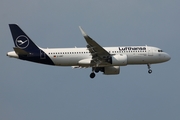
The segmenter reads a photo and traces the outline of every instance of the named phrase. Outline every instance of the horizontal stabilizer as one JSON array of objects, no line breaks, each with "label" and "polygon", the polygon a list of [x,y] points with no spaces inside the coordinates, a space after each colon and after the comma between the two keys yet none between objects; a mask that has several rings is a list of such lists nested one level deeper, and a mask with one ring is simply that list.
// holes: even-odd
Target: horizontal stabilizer
[{"label": "horizontal stabilizer", "polygon": [[16,53],[16,54],[21,55],[28,55],[29,53],[19,48],[15,47],[13,48]]}]

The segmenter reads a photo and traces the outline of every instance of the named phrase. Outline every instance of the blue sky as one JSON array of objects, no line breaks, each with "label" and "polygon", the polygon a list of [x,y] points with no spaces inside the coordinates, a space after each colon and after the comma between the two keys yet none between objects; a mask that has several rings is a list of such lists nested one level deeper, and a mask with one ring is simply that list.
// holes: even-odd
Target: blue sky
[{"label": "blue sky", "polygon": [[[148,1],[144,0],[121,0],[101,1],[93,0],[89,1],[79,0],[74,1],[68,0],[56,0],[52,1],[44,0],[18,0],[14,1],[8,0],[2,0],[0,6],[0,49],[1,58],[0,63],[0,120],[47,120],[51,119],[56,120],[68,120],[72,119],[77,120],[97,120],[101,119],[106,120],[117,120],[121,119],[126,120],[145,120],[160,119],[167,120],[171,119],[175,120],[179,120],[180,116],[180,97],[179,93],[180,89],[179,72],[180,74],[179,61],[179,56],[180,22],[180,0],[154,0]],[[8,25],[11,23],[17,23],[28,35],[36,44],[42,47],[85,47],[86,43],[78,27],[80,26],[95,40],[102,46],[148,45],[159,47],[171,55],[171,60],[166,63],[152,65],[153,72],[150,76],[147,72],[147,65],[142,65],[121,67],[121,74],[114,76],[105,76],[100,73],[92,80],[88,77],[92,69],[73,69],[70,67],[57,67],[38,64],[10,58],[6,56],[7,52],[13,50],[13,42]]]}]

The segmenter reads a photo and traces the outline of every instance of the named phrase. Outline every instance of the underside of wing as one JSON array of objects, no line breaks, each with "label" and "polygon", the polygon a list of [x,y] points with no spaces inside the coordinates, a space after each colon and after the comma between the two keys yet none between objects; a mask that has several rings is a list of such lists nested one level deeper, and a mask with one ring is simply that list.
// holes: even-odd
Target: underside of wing
[{"label": "underside of wing", "polygon": [[82,34],[84,37],[87,43],[87,48],[91,54],[92,55],[92,59],[91,64],[98,66],[101,65],[109,65],[111,64],[109,60],[110,60],[109,58],[111,57],[110,53],[107,51],[102,47],[95,41],[85,33],[81,27],[79,27],[82,33]]}]

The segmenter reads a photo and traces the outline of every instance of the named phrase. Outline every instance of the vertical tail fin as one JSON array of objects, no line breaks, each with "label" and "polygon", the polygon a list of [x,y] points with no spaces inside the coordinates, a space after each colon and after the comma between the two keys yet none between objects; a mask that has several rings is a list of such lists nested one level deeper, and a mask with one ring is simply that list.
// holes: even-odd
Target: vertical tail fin
[{"label": "vertical tail fin", "polygon": [[27,52],[31,53],[35,53],[39,52],[39,47],[28,37],[18,25],[14,24],[9,24],[10,30],[14,41],[15,47],[22,49]]}]

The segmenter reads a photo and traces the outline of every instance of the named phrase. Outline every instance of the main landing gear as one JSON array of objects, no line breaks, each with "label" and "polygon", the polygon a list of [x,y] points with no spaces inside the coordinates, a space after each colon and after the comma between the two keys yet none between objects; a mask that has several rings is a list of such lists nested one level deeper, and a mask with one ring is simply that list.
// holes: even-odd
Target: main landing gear
[{"label": "main landing gear", "polygon": [[147,64],[148,68],[148,73],[151,74],[152,72],[150,64]]},{"label": "main landing gear", "polygon": [[[92,73],[90,74],[90,78],[94,79],[93,78],[97,75],[94,73],[103,72],[104,72],[104,68],[102,67],[92,67]],[[151,74],[152,72],[150,64],[147,64],[148,69],[148,73]]]},{"label": "main landing gear", "polygon": [[104,68],[102,67],[92,67],[92,73],[90,74],[90,78],[94,79],[93,78],[97,75],[94,73],[104,72]]},{"label": "main landing gear", "polygon": [[90,78],[94,78],[96,75],[93,71],[90,75]]}]

